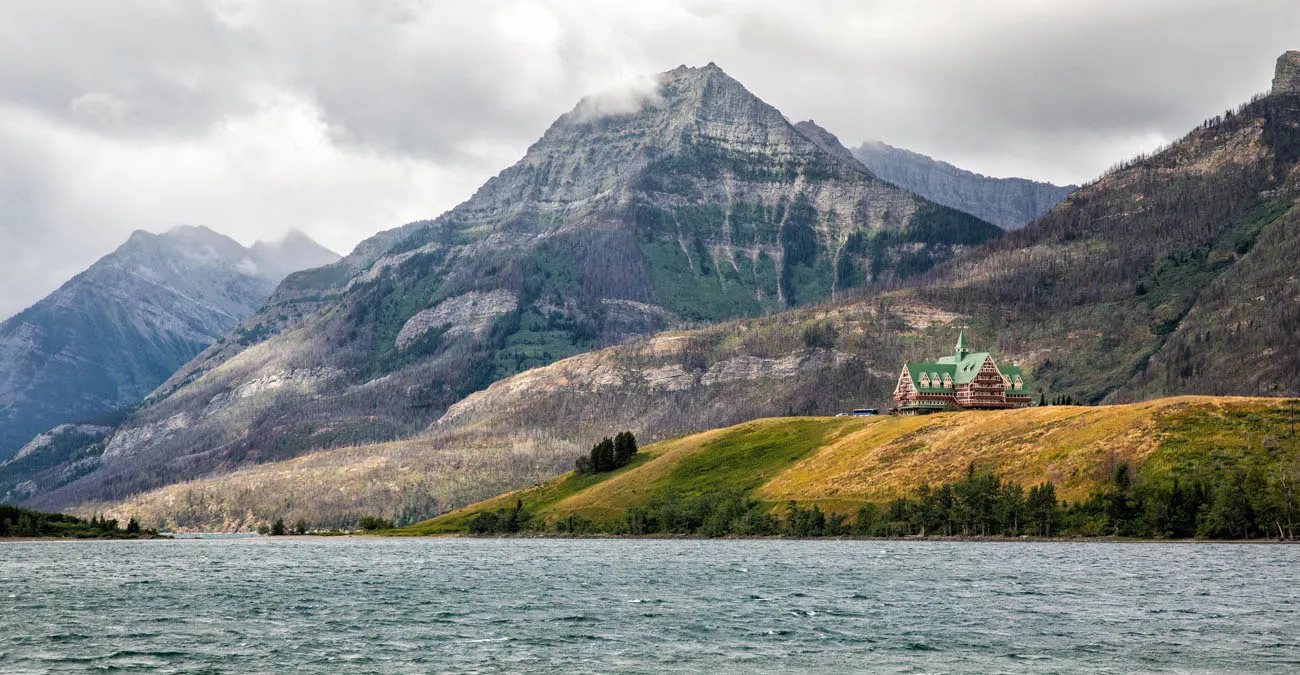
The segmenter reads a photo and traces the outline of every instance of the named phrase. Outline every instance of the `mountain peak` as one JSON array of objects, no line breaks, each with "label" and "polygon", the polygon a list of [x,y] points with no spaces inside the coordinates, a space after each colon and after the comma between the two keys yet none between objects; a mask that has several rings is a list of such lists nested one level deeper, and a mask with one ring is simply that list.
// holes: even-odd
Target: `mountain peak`
[{"label": "mountain peak", "polygon": [[293,228],[274,241],[257,241],[249,250],[253,261],[261,272],[277,278],[282,278],[295,271],[315,268],[331,264],[341,258],[338,254],[323,246],[300,230]]},{"label": "mountain peak", "polygon": [[1300,51],[1290,50],[1281,55],[1277,61],[1272,88],[1272,94],[1300,94]]},{"label": "mountain peak", "polygon": [[725,73],[715,62],[711,61],[703,66],[690,66],[683,64],[661,74],[661,77],[670,77],[688,75],[692,74]]}]

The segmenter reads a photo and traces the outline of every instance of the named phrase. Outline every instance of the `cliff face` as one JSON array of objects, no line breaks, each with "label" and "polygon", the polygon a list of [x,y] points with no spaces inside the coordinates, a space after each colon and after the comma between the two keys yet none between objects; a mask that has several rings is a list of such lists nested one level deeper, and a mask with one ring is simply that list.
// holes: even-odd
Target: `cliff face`
[{"label": "cliff face", "polygon": [[0,460],[9,456],[36,434],[60,423],[89,418],[138,402],[179,367],[258,309],[284,275],[301,265],[319,265],[338,257],[300,235],[277,244],[259,244],[250,249],[205,228],[184,226],[160,235],[137,231],[122,246],[30,308],[0,324]]},{"label": "cliff face", "polygon": [[699,324],[825,301],[835,292],[919,274],[962,250],[1002,234],[994,225],[925,200],[872,176],[843,152],[828,151],[715,66],[670,70],[632,106],[611,110],[605,100],[587,99],[555,122],[521,160],[484,184],[469,200],[436,219],[378,234],[337,264],[289,276],[261,311],[175,374],[110,439],[98,472],[39,499],[48,506],[91,498],[118,498],[163,484],[332,447],[409,437],[423,429],[450,405],[496,380],[569,356],[685,323]]},{"label": "cliff face", "polygon": [[1272,84],[1272,94],[1293,94],[1300,93],[1300,51],[1293,50],[1285,53],[1278,59]]},{"label": "cliff face", "polygon": [[1019,178],[994,178],[964,170],[926,156],[879,142],[867,142],[852,150],[852,155],[878,177],[936,202],[974,215],[1008,230],[1020,228],[1046,213],[1078,187],[1073,185],[1061,186]]}]

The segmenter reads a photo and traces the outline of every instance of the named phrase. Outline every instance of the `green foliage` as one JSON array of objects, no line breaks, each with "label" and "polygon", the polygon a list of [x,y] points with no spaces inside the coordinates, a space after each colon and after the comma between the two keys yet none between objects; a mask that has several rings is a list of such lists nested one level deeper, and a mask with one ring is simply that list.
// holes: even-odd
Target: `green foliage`
[{"label": "green foliage", "polygon": [[617,466],[614,459],[614,450],[612,440],[607,437],[593,446],[590,453],[591,467],[593,472],[600,473],[614,470]]},{"label": "green foliage", "polygon": [[270,527],[269,532],[269,536],[285,536],[288,532],[283,518],[277,518]]},{"label": "green foliage", "polygon": [[394,528],[393,521],[369,515],[360,518],[358,522],[358,526],[361,530],[366,531],[388,530]]},{"label": "green foliage", "polygon": [[838,331],[832,321],[819,321],[805,325],[803,332],[803,340],[804,346],[810,349],[834,349],[838,338]]},{"label": "green foliage", "polygon": [[157,530],[144,528],[134,517],[130,519],[124,529],[116,519],[107,519],[97,516],[87,520],[64,514],[39,512],[0,503],[0,537],[89,538],[121,539],[140,538],[154,538],[159,536]]},{"label": "green foliage", "polygon": [[731,490],[694,496],[671,495],[655,498],[643,506],[628,509],[623,518],[612,526],[612,531],[619,534],[636,535],[669,534],[720,537],[734,535],[760,536],[776,534],[779,530],[779,522],[766,513],[761,502],[745,497],[740,491]]},{"label": "green foliage", "polygon": [[588,455],[582,456],[575,460],[575,468],[578,473],[588,473],[593,474],[613,471],[629,464],[634,458],[638,450],[636,439],[631,431],[619,432],[613,439],[607,437],[593,445]]},{"label": "green foliage", "polygon": [[659,191],[690,195],[692,192],[687,182],[681,179],[693,177],[714,180],[729,175],[741,181],[768,182],[794,182],[802,168],[797,160],[779,161],[762,152],[744,152],[722,147],[706,139],[688,138],[677,153],[653,162],[645,172],[641,188],[650,191]]},{"label": "green foliage", "polygon": [[1233,239],[1233,250],[1240,255],[1244,255],[1252,248],[1261,231],[1292,208],[1294,204],[1289,202],[1277,200],[1263,200],[1244,218],[1245,222],[1235,233]]},{"label": "green foliage", "polygon": [[686,499],[738,490],[747,495],[781,471],[822,445],[825,425],[817,420],[794,420],[756,434],[742,428],[706,443],[704,451],[695,453],[675,464],[673,470],[649,488],[658,488]]},{"label": "green foliage", "polygon": [[[24,482],[33,481],[49,489],[60,486],[81,477],[99,466],[99,458],[107,444],[108,438],[105,434],[89,434],[79,431],[75,427],[53,435],[45,447],[19,458],[11,458],[0,463],[0,497],[10,492]],[[116,426],[130,412],[130,408],[101,416],[87,423],[106,426]]]},{"label": "green foliage", "polygon": [[766,252],[761,251],[755,256],[754,267],[754,275],[757,288],[764,298],[773,303],[778,296],[779,284],[776,263]]},{"label": "green foliage", "polygon": [[1300,521],[1300,441],[1292,430],[1293,416],[1289,404],[1260,408],[1231,406],[1219,412],[1189,411],[1170,414],[1162,419],[1162,442],[1136,472],[1123,462],[1116,463],[1110,483],[1071,508],[1066,525],[1079,534],[1139,537],[1247,539],[1265,537],[1293,539]]},{"label": "green foliage", "polygon": [[787,305],[813,304],[829,296],[831,280],[829,257],[819,241],[815,230],[820,216],[805,194],[800,193],[791,205],[785,220],[780,229],[780,241],[783,253],[780,280],[780,288]]},{"label": "green foliage", "polygon": [[512,534],[520,532],[528,523],[531,515],[523,509],[522,500],[516,500],[515,506],[511,509],[501,509],[495,512],[485,512],[481,513],[469,523],[468,529],[471,534],[479,535]]},{"label": "green foliage", "polygon": [[732,265],[726,264],[723,269],[734,274],[730,278],[718,270],[718,265],[698,239],[693,247],[694,262],[677,240],[642,238],[640,243],[650,280],[663,306],[679,316],[691,321],[718,321],[733,317],[755,315],[761,312],[763,307],[756,294],[757,279],[747,279],[737,273]]},{"label": "green foliage", "polygon": [[317,293],[343,287],[350,281],[355,271],[345,262],[340,261],[332,264],[296,272],[288,276],[282,283],[282,287],[286,290],[291,290],[303,294]]},{"label": "green foliage", "polygon": [[1003,230],[995,225],[963,212],[934,204],[927,203],[918,208],[910,219],[904,231],[908,240],[928,244],[971,246],[977,246],[1002,236]]},{"label": "green foliage", "polygon": [[624,466],[630,463],[638,451],[638,445],[634,434],[630,431],[623,431],[616,435],[613,442],[614,450],[613,454],[614,464],[619,467]]}]

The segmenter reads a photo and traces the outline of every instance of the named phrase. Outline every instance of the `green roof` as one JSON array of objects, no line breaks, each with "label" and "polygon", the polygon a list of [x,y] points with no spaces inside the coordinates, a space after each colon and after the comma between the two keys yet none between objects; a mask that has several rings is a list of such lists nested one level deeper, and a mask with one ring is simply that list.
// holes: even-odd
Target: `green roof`
[{"label": "green roof", "polygon": [[[943,393],[952,392],[957,385],[969,383],[976,377],[986,359],[990,359],[991,355],[986,352],[963,353],[959,351],[953,355],[943,357],[934,362],[906,362],[904,366],[917,391],[927,393]],[[1012,365],[1003,366],[995,364],[998,370],[1012,384],[1017,376],[1021,377],[1022,391],[1029,391],[1029,384],[1020,367]],[[940,386],[920,387],[920,376],[926,373],[932,381],[937,374]],[[959,335],[957,349],[962,351],[965,347],[964,332]],[[952,387],[943,387],[942,383],[945,375],[951,378]]]},{"label": "green roof", "polygon": [[914,386],[918,391],[927,392],[936,392],[940,393],[953,391],[953,388],[935,387],[920,387],[920,377],[923,372],[932,380],[936,374],[941,382],[945,374],[954,380],[955,386],[955,366],[951,364],[918,362],[906,362],[905,366]]},{"label": "green roof", "polygon": [[949,356],[940,358],[937,363],[954,365],[955,369],[953,377],[956,384],[962,384],[970,382],[978,373],[984,362],[990,355],[985,352],[967,353],[963,356]]}]

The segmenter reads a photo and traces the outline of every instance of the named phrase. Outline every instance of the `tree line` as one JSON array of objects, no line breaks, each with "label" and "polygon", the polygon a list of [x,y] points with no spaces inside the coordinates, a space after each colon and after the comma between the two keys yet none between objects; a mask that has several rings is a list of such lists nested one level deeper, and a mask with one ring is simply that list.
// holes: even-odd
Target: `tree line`
[{"label": "tree line", "polygon": [[977,537],[1097,537],[1239,539],[1273,538],[1294,541],[1300,516],[1300,466],[1269,473],[1255,468],[1203,474],[1166,482],[1133,480],[1130,465],[1120,462],[1108,481],[1077,502],[1059,501],[1054,484],[1045,482],[1028,488],[971,466],[963,477],[936,486],[924,485],[883,505],[865,503],[851,516],[793,502],[776,509],[739,491],[658,497],[628,510],[616,521],[598,522],[576,515],[549,522],[533,517],[518,499],[513,508],[480,514],[468,527],[471,534],[488,535],[527,532],[562,535],[599,534],[634,536],[661,535],[703,536],[872,537],[930,536]]},{"label": "tree line", "polygon": [[0,537],[116,538],[150,538],[159,536],[157,530],[142,527],[136,518],[130,518],[124,527],[117,519],[110,519],[97,515],[88,520],[61,513],[46,513],[0,504]]}]

